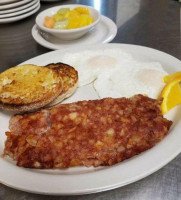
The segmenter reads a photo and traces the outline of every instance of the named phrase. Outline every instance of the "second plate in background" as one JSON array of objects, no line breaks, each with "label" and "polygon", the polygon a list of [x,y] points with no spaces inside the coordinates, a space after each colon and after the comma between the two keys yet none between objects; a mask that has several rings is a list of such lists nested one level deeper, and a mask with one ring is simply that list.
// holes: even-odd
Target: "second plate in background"
[{"label": "second plate in background", "polygon": [[101,20],[99,24],[93,29],[90,31],[84,36],[76,40],[67,41],[63,40],[61,40],[47,33],[40,31],[36,25],[33,26],[32,31],[32,35],[36,42],[45,47],[51,49],[56,50],[72,46],[79,45],[84,45],[102,43],[107,43],[113,40],[117,33],[117,27],[115,23],[110,19],[104,16],[101,16]]}]

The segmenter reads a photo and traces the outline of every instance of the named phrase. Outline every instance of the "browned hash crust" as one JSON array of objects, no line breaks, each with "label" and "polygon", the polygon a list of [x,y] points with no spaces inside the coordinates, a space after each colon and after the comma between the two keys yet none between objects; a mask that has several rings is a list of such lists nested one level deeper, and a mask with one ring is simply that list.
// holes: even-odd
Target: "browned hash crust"
[{"label": "browned hash crust", "polygon": [[63,104],[50,110],[46,109],[34,113],[21,115],[14,115],[10,121],[10,132],[6,132],[7,138],[4,151],[4,155],[8,155],[16,161],[18,166],[33,168],[42,168],[46,169],[53,168],[66,168],[72,166],[84,165],[88,167],[90,166],[111,165],[122,161],[140,153],[152,147],[167,135],[172,122],[164,118],[161,113],[160,106],[161,102],[142,95],[136,95],[130,99],[124,98],[117,99],[109,98],[98,100],[82,101],[69,104]]}]

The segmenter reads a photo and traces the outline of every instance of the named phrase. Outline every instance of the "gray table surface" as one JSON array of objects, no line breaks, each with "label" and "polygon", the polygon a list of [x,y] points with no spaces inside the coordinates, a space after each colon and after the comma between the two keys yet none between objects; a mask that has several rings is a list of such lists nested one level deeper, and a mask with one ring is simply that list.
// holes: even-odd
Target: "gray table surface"
[{"label": "gray table surface", "polygon": [[[31,29],[35,22],[35,18],[38,13],[47,8],[63,4],[78,3],[93,6],[100,8],[100,13],[112,19],[118,25],[118,32],[115,38],[112,42],[117,43],[124,43],[140,45],[151,47],[168,53],[181,60],[180,20],[180,5],[177,1],[167,0],[66,0],[58,0],[60,1],[44,2],[42,0],[40,10],[35,14],[23,20],[17,22],[6,24],[0,24],[0,72],[8,68],[41,54],[52,51],[41,46],[34,41],[31,35]],[[158,171],[151,175],[141,180],[126,186],[109,191],[95,194],[76,196],[46,196],[19,191],[0,184],[0,200],[8,199],[9,200],[32,200],[36,199],[41,200],[56,200],[60,199],[75,200],[80,200],[85,199],[90,200],[94,199],[103,200],[111,199],[116,200],[120,199],[127,200],[177,200],[181,199],[181,172],[180,168],[181,162],[181,155],[178,155],[174,160]]]}]

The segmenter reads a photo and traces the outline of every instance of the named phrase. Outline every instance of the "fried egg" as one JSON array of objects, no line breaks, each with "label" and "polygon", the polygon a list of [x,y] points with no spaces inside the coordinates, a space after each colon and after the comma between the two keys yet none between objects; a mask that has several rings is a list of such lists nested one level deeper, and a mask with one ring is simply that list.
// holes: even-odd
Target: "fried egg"
[{"label": "fried egg", "polygon": [[62,61],[63,62],[72,66],[78,71],[79,81],[79,87],[92,83],[95,90],[100,98],[111,97],[115,98],[126,97],[130,97],[136,94],[143,94],[148,96],[152,98],[157,98],[161,91],[164,86],[162,79],[167,73],[163,69],[160,63],[156,62],[145,62],[137,60],[129,54],[118,48],[112,48],[114,49],[97,50],[93,51],[89,51],[89,50],[72,54],[68,53],[63,56]]}]

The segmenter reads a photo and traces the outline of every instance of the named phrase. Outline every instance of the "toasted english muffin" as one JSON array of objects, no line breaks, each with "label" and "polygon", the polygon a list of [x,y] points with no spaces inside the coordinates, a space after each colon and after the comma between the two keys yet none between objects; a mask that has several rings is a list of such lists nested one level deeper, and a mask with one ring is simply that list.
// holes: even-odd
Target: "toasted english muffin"
[{"label": "toasted english muffin", "polygon": [[35,110],[48,104],[56,98],[61,92],[63,88],[62,81],[59,75],[56,71],[49,68],[26,64],[27,65],[20,65],[9,69],[0,74],[0,108],[8,110],[19,111],[26,111]]},{"label": "toasted english muffin", "polygon": [[72,67],[66,64],[62,63],[51,63],[53,64],[49,64],[45,66],[50,69],[56,70],[59,75],[62,79],[63,85],[63,89],[62,91],[56,99],[49,104],[47,105],[49,106],[53,106],[59,103],[70,96],[74,93],[77,87],[78,83],[78,72]]}]

